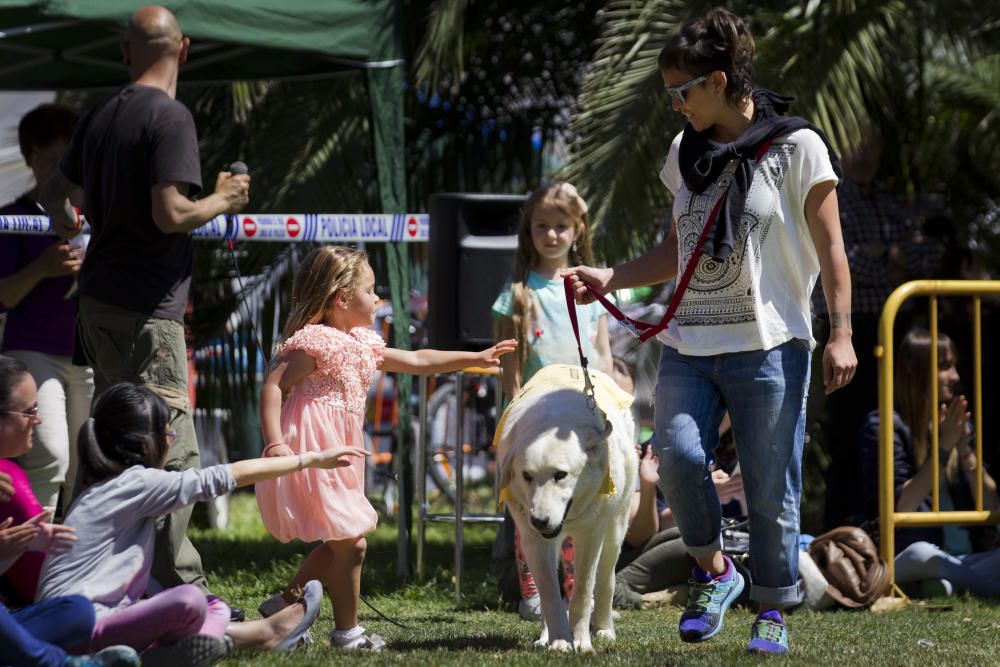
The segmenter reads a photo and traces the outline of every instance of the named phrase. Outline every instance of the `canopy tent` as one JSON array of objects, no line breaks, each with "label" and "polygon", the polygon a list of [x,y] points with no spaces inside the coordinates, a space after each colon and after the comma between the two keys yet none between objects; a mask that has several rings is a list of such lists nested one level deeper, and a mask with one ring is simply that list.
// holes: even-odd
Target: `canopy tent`
[{"label": "canopy tent", "polygon": [[[349,70],[363,71],[367,82],[381,206],[385,213],[405,213],[403,74],[400,1],[394,0],[148,0],[0,0],[0,90],[53,90],[121,86],[129,80],[117,46],[130,15],[143,4],[163,4],[176,15],[185,35],[191,38],[189,57],[180,74],[180,85],[238,80],[318,77]],[[408,253],[401,243],[387,243],[387,251],[392,302],[406,305],[409,293]],[[408,316],[406,306],[395,310],[395,346],[409,348]],[[408,410],[400,410],[400,461],[409,461],[410,430]],[[397,382],[397,399],[408,406],[412,380],[406,375]],[[408,506],[409,484],[404,484],[403,508]],[[401,521],[401,537],[406,535],[409,517]]]}]

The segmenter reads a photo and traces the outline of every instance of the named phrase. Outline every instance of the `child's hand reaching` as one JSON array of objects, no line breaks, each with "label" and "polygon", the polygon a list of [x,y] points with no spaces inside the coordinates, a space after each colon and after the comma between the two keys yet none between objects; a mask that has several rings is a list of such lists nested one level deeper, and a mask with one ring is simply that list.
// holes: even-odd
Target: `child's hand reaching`
[{"label": "child's hand reaching", "polygon": [[370,456],[370,452],[362,447],[348,446],[336,447],[318,452],[311,452],[303,456],[306,458],[305,466],[309,467],[329,469],[340,467],[345,467],[351,465],[353,457],[361,457]]},{"label": "child's hand reaching", "polygon": [[500,357],[514,351],[518,342],[514,339],[508,339],[502,341],[491,347],[478,353],[476,357],[479,364],[484,367],[496,367],[500,365]]}]

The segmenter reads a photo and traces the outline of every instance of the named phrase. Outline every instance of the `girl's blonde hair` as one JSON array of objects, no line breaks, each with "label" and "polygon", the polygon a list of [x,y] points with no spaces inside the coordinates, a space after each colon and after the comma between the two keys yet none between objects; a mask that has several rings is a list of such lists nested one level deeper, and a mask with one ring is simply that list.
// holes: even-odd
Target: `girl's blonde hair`
[{"label": "girl's blonde hair", "polygon": [[[931,334],[924,330],[914,330],[906,335],[900,345],[895,366],[895,399],[897,411],[909,428],[912,451],[916,466],[921,466],[930,454],[930,436],[929,431],[932,419],[939,419],[938,407],[930,405],[931,357]],[[939,363],[949,357],[957,362],[957,350],[952,340],[946,334],[938,333],[938,355]],[[950,480],[957,470],[957,450],[952,450],[946,469],[946,474]],[[933,381],[937,382],[936,370]]]},{"label": "girl's blonde hair", "polygon": [[293,281],[291,309],[283,331],[285,341],[306,325],[321,323],[332,305],[332,301],[340,290],[354,291],[357,287],[362,273],[362,269],[367,263],[367,255],[362,251],[345,246],[332,245],[316,248],[305,257]]},{"label": "girl's blonde hair", "polygon": [[[523,342],[530,340],[528,331],[532,307],[530,290],[527,285],[529,271],[537,264],[539,257],[532,240],[531,229],[532,218],[537,208],[544,207],[555,208],[574,223],[575,240],[569,254],[569,265],[593,265],[593,257],[590,236],[588,206],[573,185],[566,182],[554,182],[538,188],[530,195],[522,208],[518,234],[518,245],[514,261],[512,275],[514,338]],[[514,353],[518,368],[522,371],[527,357],[527,345],[522,343],[515,349]]]}]

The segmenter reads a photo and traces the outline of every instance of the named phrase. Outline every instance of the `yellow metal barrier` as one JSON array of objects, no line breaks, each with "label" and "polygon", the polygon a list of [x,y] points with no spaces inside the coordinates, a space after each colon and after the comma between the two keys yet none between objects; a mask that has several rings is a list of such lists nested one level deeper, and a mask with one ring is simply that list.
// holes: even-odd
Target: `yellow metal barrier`
[{"label": "yellow metal barrier", "polygon": [[[878,372],[880,425],[879,442],[879,498],[881,553],[888,562],[891,585],[895,587],[894,554],[894,531],[896,527],[962,525],[984,525],[1000,523],[1000,512],[983,510],[982,403],[982,366],[981,297],[985,295],[1000,295],[1000,281],[957,281],[919,280],[903,284],[888,297],[880,318],[878,346],[875,351],[880,363]],[[973,356],[974,376],[973,395],[977,473],[974,511],[940,511],[939,498],[940,461],[938,455],[932,455],[932,512],[895,512],[893,439],[894,379],[893,327],[896,316],[903,302],[914,296],[928,296],[930,301],[931,364],[930,370],[931,402],[935,407],[938,403],[938,345],[937,296],[969,296],[973,302]],[[937,453],[939,438],[937,410],[933,411],[931,451]]]}]

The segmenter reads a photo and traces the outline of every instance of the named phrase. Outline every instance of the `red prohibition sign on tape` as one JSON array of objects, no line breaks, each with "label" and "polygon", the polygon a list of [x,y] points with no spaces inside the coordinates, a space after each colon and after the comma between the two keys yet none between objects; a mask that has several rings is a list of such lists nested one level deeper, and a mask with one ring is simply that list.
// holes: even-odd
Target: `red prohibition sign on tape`
[{"label": "red prohibition sign on tape", "polygon": [[408,234],[412,237],[416,237],[418,230],[418,220],[414,217],[409,217],[407,221],[407,230]]},{"label": "red prohibition sign on tape", "polygon": [[300,222],[294,218],[288,218],[286,222],[286,229],[288,234],[291,238],[295,238],[299,235],[301,228]]},{"label": "red prohibition sign on tape", "polygon": [[257,225],[255,221],[251,218],[244,218],[243,223],[244,232],[246,237],[250,237],[254,236],[257,230]]}]

